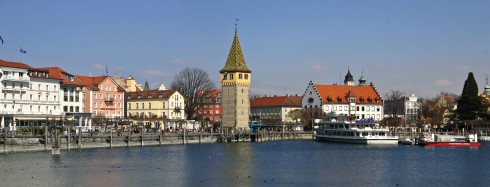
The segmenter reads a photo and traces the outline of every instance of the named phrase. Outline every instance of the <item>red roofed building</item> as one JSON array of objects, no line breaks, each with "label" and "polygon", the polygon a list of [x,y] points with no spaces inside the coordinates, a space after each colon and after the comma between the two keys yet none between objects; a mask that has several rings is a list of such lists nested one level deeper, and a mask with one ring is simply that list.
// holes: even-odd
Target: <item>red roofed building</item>
[{"label": "red roofed building", "polygon": [[65,116],[69,119],[75,121],[75,126],[78,127],[90,128],[91,120],[91,113],[86,111],[84,108],[84,101],[85,95],[82,91],[84,84],[81,79],[74,75],[73,75],[58,67],[47,67],[45,68],[37,68],[40,70],[47,71],[51,78],[57,79],[61,81],[60,87],[59,98],[61,104],[60,107]]},{"label": "red roofed building", "polygon": [[58,119],[64,116],[60,108],[60,78],[51,75],[49,71],[35,68],[20,62],[12,62],[0,60],[0,92],[0,117],[1,119],[0,128],[7,127],[7,130],[14,130],[18,127],[37,126],[47,125],[47,119]]},{"label": "red roofed building", "polygon": [[222,90],[218,89],[214,89],[216,90],[210,90],[202,91],[202,90],[197,93],[201,94],[205,94],[203,102],[198,105],[197,109],[198,113],[202,118],[203,122],[203,126],[206,127],[210,126],[215,122],[220,122],[222,119]]},{"label": "red roofed building", "polygon": [[91,124],[94,125],[105,125],[100,119],[107,118],[105,119],[116,118],[124,118],[124,94],[125,90],[120,86],[109,76],[82,76],[78,75],[77,77],[83,82],[83,86],[82,90],[85,96],[84,101],[85,105],[84,106],[83,111],[92,113],[93,123],[99,123],[97,124]]},{"label": "red roofed building", "polygon": [[355,119],[372,119],[376,121],[381,121],[383,118],[383,101],[376,89],[372,84],[368,86],[365,83],[365,79],[362,75],[359,81],[359,85],[354,85],[352,76],[349,71],[345,78],[344,85],[332,85],[314,84],[311,80],[308,85],[302,99],[302,105],[304,109],[319,109],[328,114],[333,112],[338,115],[355,117]]},{"label": "red roofed building", "polygon": [[286,95],[286,96],[261,97],[257,97],[250,100],[251,110],[251,116],[254,121],[259,121],[262,123],[273,125],[286,124],[298,123],[295,117],[290,115],[293,110],[301,109],[301,103],[302,99],[301,96],[291,96]]}]

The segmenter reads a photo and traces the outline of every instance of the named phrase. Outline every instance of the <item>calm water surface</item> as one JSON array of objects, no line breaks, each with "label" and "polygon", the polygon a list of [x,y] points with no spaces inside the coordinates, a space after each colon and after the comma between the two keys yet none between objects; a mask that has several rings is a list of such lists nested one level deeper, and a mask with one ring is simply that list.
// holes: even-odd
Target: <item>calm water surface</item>
[{"label": "calm water surface", "polygon": [[0,186],[490,186],[490,143],[483,143],[481,148],[437,148],[399,145],[391,146],[372,146],[303,141],[278,141],[255,143],[202,144],[182,145],[171,145],[148,147],[115,148],[109,149],[105,148],[63,151],[60,156],[52,156],[50,152],[20,153],[0,155]]}]

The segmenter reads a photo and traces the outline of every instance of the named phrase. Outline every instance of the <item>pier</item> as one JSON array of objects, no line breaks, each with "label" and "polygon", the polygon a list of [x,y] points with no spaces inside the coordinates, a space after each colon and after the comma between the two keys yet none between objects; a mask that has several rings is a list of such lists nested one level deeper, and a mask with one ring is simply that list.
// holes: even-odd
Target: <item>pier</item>
[{"label": "pier", "polygon": [[126,147],[157,146],[161,145],[192,144],[221,143],[246,142],[258,142],[284,140],[312,140],[312,132],[278,132],[270,130],[261,130],[251,134],[237,133],[232,134],[224,130],[214,132],[175,132],[147,131],[136,133],[129,131],[119,133],[115,131],[103,132],[93,132],[73,133],[69,134],[63,133],[58,134],[57,144],[53,134],[34,135],[26,134],[5,134],[0,136],[0,153],[28,152],[35,151],[54,151],[58,154],[63,154],[63,151],[80,149],[99,148]]}]

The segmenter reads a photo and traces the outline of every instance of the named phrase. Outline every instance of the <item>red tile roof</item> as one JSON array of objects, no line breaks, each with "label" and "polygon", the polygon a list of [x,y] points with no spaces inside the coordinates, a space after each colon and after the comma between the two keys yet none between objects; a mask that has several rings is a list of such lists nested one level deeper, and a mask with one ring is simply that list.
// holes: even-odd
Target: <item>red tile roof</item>
[{"label": "red tile roof", "polygon": [[254,98],[250,100],[250,106],[253,107],[301,107],[301,100],[302,100],[301,96],[277,96],[273,97],[266,97]]},{"label": "red tile roof", "polygon": [[[50,78],[62,80],[61,81],[62,84],[73,85],[84,85],[84,84],[81,79],[80,79],[76,76],[72,75],[68,73],[62,69],[58,67],[47,67],[43,68],[36,68],[43,71],[48,71],[50,76]],[[67,77],[69,76],[73,76],[73,81],[72,81]]]},{"label": "red tile roof", "polygon": [[347,98],[349,96],[356,96],[356,103],[360,104],[365,103],[376,103],[377,100],[381,105],[383,102],[379,94],[373,86],[360,86],[338,85],[325,85],[315,84],[316,89],[320,95],[324,104],[331,103],[348,103]]},{"label": "red tile roof", "polygon": [[99,89],[98,85],[103,81],[109,77],[110,76],[99,76],[95,77],[91,76],[85,76],[77,75],[78,78],[82,81],[83,85],[88,87],[93,90],[99,90]]},{"label": "red tile roof", "polygon": [[26,64],[18,62],[13,62],[5,61],[0,59],[0,66],[7,67],[21,68],[26,69],[34,69],[34,68]]},{"label": "red tile roof", "polygon": [[[125,95],[128,100],[135,99],[150,99],[159,98],[159,97],[162,93],[162,97],[164,98],[168,98],[176,92],[176,90],[148,90],[144,91],[128,92]],[[151,98],[147,98],[150,96],[151,96]],[[137,97],[142,96],[139,98]]]}]

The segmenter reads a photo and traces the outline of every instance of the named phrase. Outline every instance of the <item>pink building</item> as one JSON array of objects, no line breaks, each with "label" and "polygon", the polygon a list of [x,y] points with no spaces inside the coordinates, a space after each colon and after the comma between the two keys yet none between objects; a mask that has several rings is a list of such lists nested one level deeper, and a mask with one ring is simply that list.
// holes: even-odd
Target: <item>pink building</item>
[{"label": "pink building", "polygon": [[[108,119],[115,118],[124,118],[124,89],[120,86],[109,76],[98,76],[94,77],[90,76],[76,76],[82,80],[84,86],[82,90],[85,96],[84,101],[84,111],[92,113],[92,118],[94,123],[97,123],[97,118],[101,118],[104,117]],[[94,125],[100,125],[99,123]]]}]

